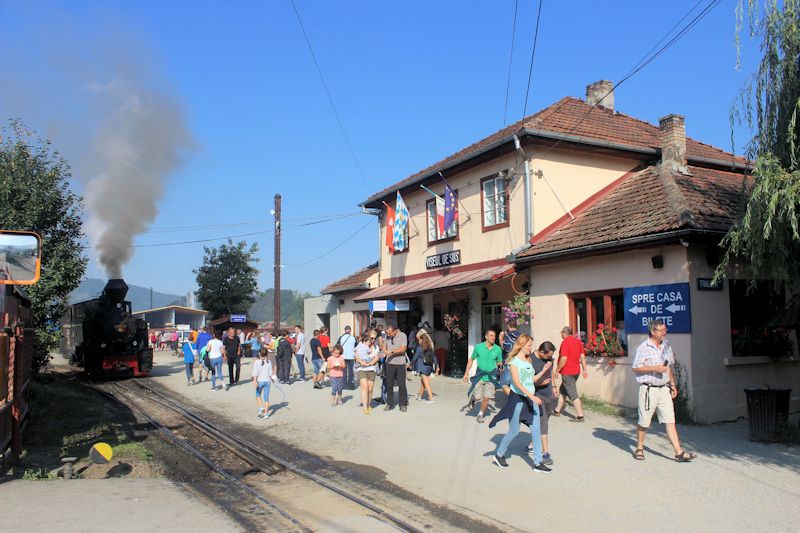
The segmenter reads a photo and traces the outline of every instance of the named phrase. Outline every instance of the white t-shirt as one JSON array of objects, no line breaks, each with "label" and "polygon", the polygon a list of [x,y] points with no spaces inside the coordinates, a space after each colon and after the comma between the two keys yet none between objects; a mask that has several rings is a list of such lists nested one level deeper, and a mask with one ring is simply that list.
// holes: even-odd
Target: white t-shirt
[{"label": "white t-shirt", "polygon": [[222,357],[222,352],[223,344],[221,340],[215,338],[208,342],[207,347],[207,351],[210,359],[216,359]]},{"label": "white t-shirt", "polygon": [[296,335],[295,342],[295,346],[297,347],[296,352],[297,355],[304,355],[305,351],[305,334],[301,332]]},{"label": "white t-shirt", "polygon": [[262,382],[269,381],[273,374],[272,364],[268,359],[264,360],[258,359],[253,363],[252,370],[252,377],[256,379],[257,382]]}]

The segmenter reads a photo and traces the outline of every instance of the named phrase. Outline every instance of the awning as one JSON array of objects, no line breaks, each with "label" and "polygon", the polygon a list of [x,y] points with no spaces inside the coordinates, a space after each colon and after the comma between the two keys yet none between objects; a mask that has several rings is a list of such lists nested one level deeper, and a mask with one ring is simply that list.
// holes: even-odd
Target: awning
[{"label": "awning", "polygon": [[365,292],[354,298],[354,302],[361,302],[391,298],[395,299],[399,298],[408,297],[483,284],[502,278],[514,272],[515,266],[508,264],[465,271],[438,274],[434,276],[390,284],[385,284]]}]

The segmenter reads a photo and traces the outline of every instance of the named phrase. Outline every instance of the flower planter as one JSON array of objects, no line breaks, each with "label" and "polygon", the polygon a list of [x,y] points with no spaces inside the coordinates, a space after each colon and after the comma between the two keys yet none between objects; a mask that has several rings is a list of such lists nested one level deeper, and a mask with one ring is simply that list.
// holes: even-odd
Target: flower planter
[{"label": "flower planter", "polygon": [[771,442],[775,440],[776,430],[782,425],[787,425],[791,389],[776,389],[762,388],[760,389],[745,389],[749,424],[749,437],[751,441],[760,442]]}]

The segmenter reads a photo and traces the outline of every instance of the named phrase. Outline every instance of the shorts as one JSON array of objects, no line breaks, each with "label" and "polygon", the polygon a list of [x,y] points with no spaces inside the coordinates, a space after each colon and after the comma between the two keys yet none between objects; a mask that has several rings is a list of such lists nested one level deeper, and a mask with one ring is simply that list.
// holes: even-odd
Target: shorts
[{"label": "shorts", "polygon": [[356,372],[359,380],[365,379],[368,381],[374,382],[376,377],[376,372],[373,370],[369,371],[365,370],[360,370]]},{"label": "shorts", "polygon": [[331,395],[334,396],[342,393],[344,386],[344,377],[330,377],[331,391]]},{"label": "shorts", "polygon": [[536,396],[542,400],[540,423],[540,430],[542,435],[548,435],[549,422],[549,418],[554,409],[555,399],[551,394],[542,395],[536,394]]},{"label": "shorts", "polygon": [[473,398],[478,401],[485,399],[494,399],[496,389],[494,384],[490,381],[479,381],[475,386],[473,393]]},{"label": "shorts", "polygon": [[431,365],[420,364],[418,367],[418,372],[422,375],[429,376],[432,374],[433,370],[433,366]]},{"label": "shorts", "polygon": [[314,375],[316,375],[320,373],[322,368],[323,360],[324,359],[318,358],[312,358],[312,362]]},{"label": "shorts", "polygon": [[256,393],[256,397],[262,396],[264,402],[268,402],[269,400],[270,385],[270,381],[261,381],[257,383]]},{"label": "shorts", "polygon": [[510,369],[507,365],[501,374],[499,382],[502,387],[510,386],[512,383],[512,378],[510,373]]},{"label": "shorts", "polygon": [[562,375],[562,383],[560,387],[559,392],[563,395],[567,396],[571,401],[578,399],[577,383],[578,375]]},{"label": "shorts", "polygon": [[[674,424],[675,420],[673,401],[670,388],[666,386],[660,387],[651,387],[641,384],[639,388],[638,405],[638,425],[643,428],[649,428],[654,413],[657,413],[660,422],[665,424],[669,423]],[[649,392],[649,402],[648,399],[648,390]]]}]

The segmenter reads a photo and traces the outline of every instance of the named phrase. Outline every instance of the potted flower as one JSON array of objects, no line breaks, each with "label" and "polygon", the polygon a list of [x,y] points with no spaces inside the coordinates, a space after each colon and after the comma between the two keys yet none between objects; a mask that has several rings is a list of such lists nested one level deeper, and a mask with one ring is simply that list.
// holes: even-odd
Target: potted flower
[{"label": "potted flower", "polygon": [[460,318],[456,315],[452,314],[444,314],[442,318],[445,329],[450,333],[451,337],[458,339],[463,339],[465,335],[464,330],[462,326]]},{"label": "potted flower", "polygon": [[[590,335],[585,346],[586,354],[593,357],[603,357],[612,358],[625,356],[625,350],[620,342],[618,329],[612,326],[608,326],[603,324],[599,324],[594,334]],[[611,364],[612,359],[609,359],[609,364]]]},{"label": "potted flower", "polygon": [[507,302],[507,305],[502,307],[505,322],[507,323],[512,320],[516,320],[518,326],[522,326],[531,322],[532,314],[530,300],[527,294],[520,294]]}]

